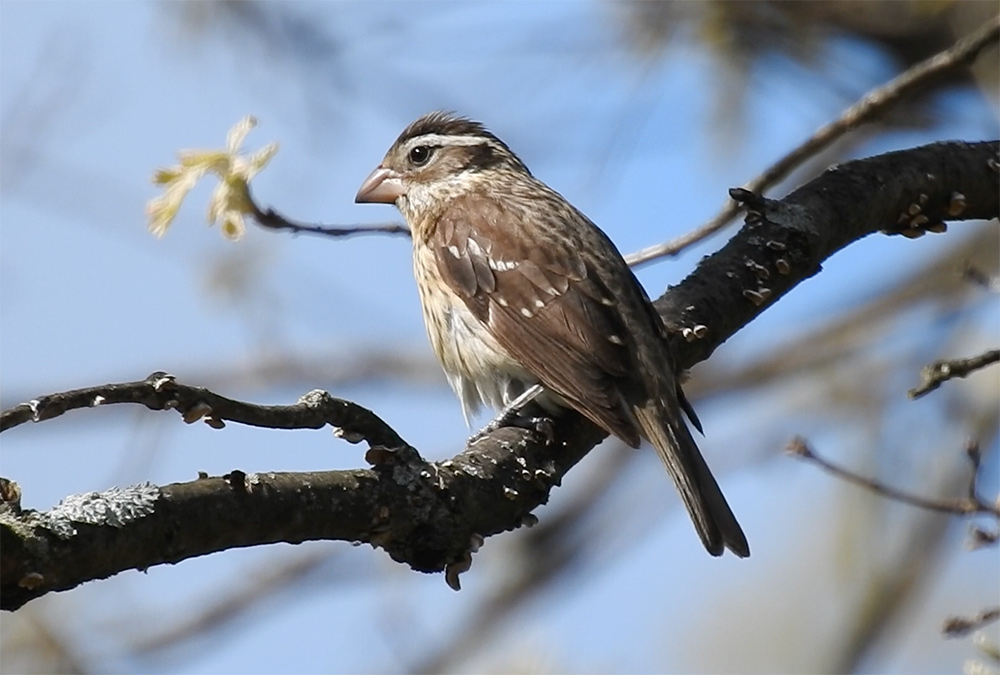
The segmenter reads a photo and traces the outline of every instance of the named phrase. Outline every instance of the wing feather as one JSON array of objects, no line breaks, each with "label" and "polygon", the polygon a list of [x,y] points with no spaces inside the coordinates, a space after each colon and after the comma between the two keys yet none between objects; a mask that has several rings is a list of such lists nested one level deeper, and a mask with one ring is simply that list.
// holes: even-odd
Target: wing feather
[{"label": "wing feather", "polygon": [[635,366],[630,350],[629,334],[614,306],[614,298],[580,254],[579,244],[541,239],[537,228],[525,227],[491,199],[480,196],[466,196],[453,201],[427,244],[432,246],[443,279],[460,296],[474,316],[487,327],[499,344],[525,369],[584,416],[635,447],[641,441],[637,423],[623,395],[619,382]]}]

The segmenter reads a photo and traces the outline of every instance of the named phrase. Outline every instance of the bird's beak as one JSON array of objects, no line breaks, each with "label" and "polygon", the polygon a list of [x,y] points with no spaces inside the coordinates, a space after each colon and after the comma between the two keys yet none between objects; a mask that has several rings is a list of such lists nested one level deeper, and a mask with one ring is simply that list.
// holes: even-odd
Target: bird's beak
[{"label": "bird's beak", "polygon": [[396,199],[404,194],[403,188],[400,176],[396,171],[379,166],[364,181],[358,191],[354,203],[383,203],[390,204],[395,203]]}]

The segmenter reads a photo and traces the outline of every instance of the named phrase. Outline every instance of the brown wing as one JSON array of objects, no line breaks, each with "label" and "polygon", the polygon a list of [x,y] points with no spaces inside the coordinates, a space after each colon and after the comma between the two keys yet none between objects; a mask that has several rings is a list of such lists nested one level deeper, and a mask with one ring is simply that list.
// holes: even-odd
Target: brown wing
[{"label": "brown wing", "polygon": [[562,396],[572,407],[609,432],[637,448],[640,438],[637,423],[618,384],[634,365],[630,350],[631,340],[616,305],[623,299],[614,297],[579,251],[588,246],[611,244],[585,221],[576,227],[551,222],[546,229],[525,221],[528,209],[512,209],[486,197],[474,195],[456,199],[439,221],[427,244],[433,247],[442,278],[459,294],[475,317],[487,327],[503,348],[548,389]]}]

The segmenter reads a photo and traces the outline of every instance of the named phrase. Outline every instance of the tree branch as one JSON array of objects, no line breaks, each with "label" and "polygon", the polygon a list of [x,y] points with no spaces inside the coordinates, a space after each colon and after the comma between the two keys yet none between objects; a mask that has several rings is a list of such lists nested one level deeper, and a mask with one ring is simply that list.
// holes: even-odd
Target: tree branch
[{"label": "tree branch", "polygon": [[909,399],[917,399],[938,388],[944,382],[957,377],[963,378],[975,371],[1000,361],[1000,350],[990,350],[972,357],[947,360],[939,360],[921,369],[921,384],[908,392]]},{"label": "tree branch", "polygon": [[1000,607],[993,607],[982,611],[976,616],[971,618],[963,617],[950,617],[946,619],[942,627],[942,632],[949,637],[962,637],[991,623],[1000,620]]},{"label": "tree branch", "polygon": [[954,141],[931,144],[858,160],[833,167],[780,200],[770,200],[741,189],[730,192],[749,208],[744,226],[722,249],[703,259],[693,273],[654,302],[668,327],[677,335],[672,344],[675,359],[684,369],[708,358],[714,349],[798,284],[819,272],[823,261],[851,243],[876,232],[914,236],[945,231],[944,220],[994,219],[1000,214],[1000,193],[997,189],[999,141],[970,143]]},{"label": "tree branch", "polygon": [[[604,437],[602,432],[572,412],[556,419],[553,444],[524,429],[501,428],[445,462],[427,462],[370,411],[314,391],[292,406],[259,406],[234,401],[200,388],[183,386],[159,372],[146,381],[86,389],[37,399],[0,414],[0,427],[8,429],[29,420],[47,420],[71,409],[131,401],[153,409],[177,408],[188,422],[203,418],[215,427],[225,421],[282,428],[317,428],[331,423],[349,442],[368,441],[370,469],[325,472],[248,474],[235,470],[223,476],[158,487],[149,484],[68,498],[47,514],[21,509],[14,484],[0,491],[0,607],[13,610],[36,597],[130,569],[141,569],[235,547],[323,539],[367,542],[419,571],[445,571],[453,587],[484,537],[519,527],[581,458]],[[1000,208],[996,187],[998,143],[940,143],[853,162],[834,168],[778,202],[740,190],[733,194],[750,208],[746,224],[722,250],[707,259],[683,282],[655,302],[674,334],[672,341],[678,366],[689,369],[794,286],[819,271],[822,261],[851,242],[881,229],[889,233],[939,231],[942,219],[996,218]]]},{"label": "tree branch", "polygon": [[846,481],[865,488],[875,493],[896,501],[927,510],[956,515],[986,514],[1000,519],[1000,504],[991,504],[977,494],[976,487],[980,465],[980,451],[977,443],[970,442],[965,449],[972,466],[967,496],[963,498],[943,499],[934,499],[912,494],[892,487],[872,478],[865,477],[843,468],[818,455],[802,437],[796,437],[787,445],[786,450],[790,455],[814,462],[824,470]]},{"label": "tree branch", "polygon": [[409,228],[405,225],[400,223],[386,223],[370,225],[333,226],[302,223],[288,219],[272,208],[261,208],[252,197],[248,186],[247,194],[253,217],[260,226],[269,229],[290,231],[295,234],[303,233],[342,238],[358,235],[373,234],[399,234],[410,236]]},{"label": "tree branch", "polygon": [[313,391],[303,396],[296,404],[288,406],[264,406],[232,400],[203,388],[180,384],[169,374],[157,371],[142,381],[98,386],[48,395],[19,405],[0,413],[0,432],[30,421],[39,422],[59,416],[70,410],[120,403],[138,403],[152,410],[176,409],[186,422],[192,423],[202,419],[214,428],[223,428],[225,420],[252,426],[280,429],[318,429],[329,424],[335,428],[338,435],[353,443],[364,440],[373,446],[401,447],[407,445],[387,424],[372,412],[351,402],[333,398],[323,391]]},{"label": "tree branch", "polygon": [[[7,482],[0,510],[0,608],[11,610],[49,591],[66,589],[129,569],[142,569],[232,548],[280,542],[295,543],[318,539],[364,542],[385,549],[392,558],[425,573],[468,564],[471,551],[487,536],[518,527],[573,465],[602,438],[600,432],[567,416],[555,422],[559,442],[549,445],[520,429],[504,428],[449,460],[433,463],[422,460],[413,448],[373,446],[366,455],[373,468],[348,471],[247,474],[237,469],[221,477],[203,476],[192,482],[156,487],[148,484],[71,497],[47,513],[20,509],[18,487]],[[292,428],[295,412],[286,416],[271,411],[282,428]],[[115,391],[140,391],[131,385],[111,385]],[[313,417],[301,416],[303,427],[314,428]]]}]

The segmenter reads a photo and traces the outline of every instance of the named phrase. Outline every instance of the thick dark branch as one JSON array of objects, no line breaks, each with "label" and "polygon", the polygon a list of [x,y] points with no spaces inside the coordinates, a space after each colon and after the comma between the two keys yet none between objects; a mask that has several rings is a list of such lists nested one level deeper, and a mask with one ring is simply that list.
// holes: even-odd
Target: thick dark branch
[{"label": "thick dark branch", "polygon": [[994,219],[1000,214],[1000,192],[997,188],[999,142],[942,142],[849,162],[830,169],[781,200],[766,199],[739,189],[732,193],[749,208],[744,226],[721,250],[703,259],[694,272],[655,302],[662,317],[675,334],[674,353],[679,366],[687,368],[705,359],[723,342],[802,281],[821,271],[822,262],[849,244],[875,232],[913,236],[944,231],[944,220]]},{"label": "thick dark branch", "polygon": [[223,476],[158,487],[147,484],[71,497],[47,513],[20,510],[18,487],[7,482],[0,510],[0,608],[12,610],[47,592],[72,588],[86,581],[238,547],[322,539],[365,542],[385,549],[392,558],[426,573],[468,563],[470,552],[487,536],[518,527],[564,475],[602,436],[592,427],[565,419],[557,421],[556,432],[561,441],[548,446],[517,429],[501,429],[485,440],[445,462],[427,463],[410,447],[391,449],[375,447],[366,454],[374,468],[349,471],[247,474],[237,470]]}]

